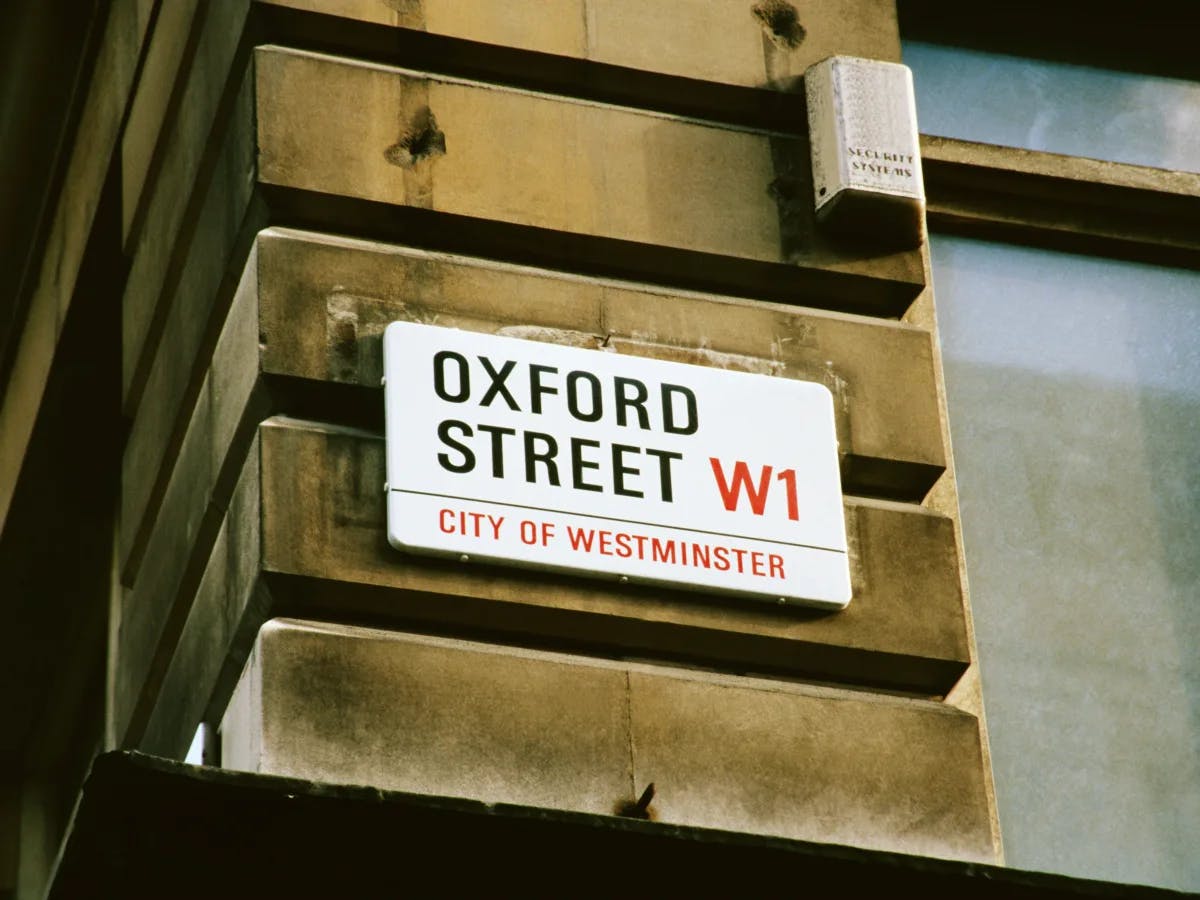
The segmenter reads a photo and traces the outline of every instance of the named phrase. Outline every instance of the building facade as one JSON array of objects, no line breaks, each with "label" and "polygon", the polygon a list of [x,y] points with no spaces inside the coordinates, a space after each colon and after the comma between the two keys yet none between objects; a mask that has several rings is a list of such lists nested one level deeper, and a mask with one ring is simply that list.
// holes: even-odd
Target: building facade
[{"label": "building facade", "polygon": [[[161,895],[173,865],[187,890],[281,884],[271,861],[308,840],[326,841],[371,886],[387,885],[381,847],[469,834],[462,859],[489,860],[505,893],[531,876],[503,868],[526,831],[583,866],[605,852],[681,860],[699,885],[741,863],[757,874],[879,886],[899,877],[929,894],[997,884],[1035,897],[1124,890],[1072,878],[1197,891],[1200,812],[1195,523],[1200,355],[1186,338],[1197,318],[1198,161],[1187,155],[1194,91],[1169,21],[1148,18],[1117,42],[1049,16],[1033,36],[1001,23],[981,34],[948,4],[553,0],[232,0],[223,3],[110,0],[68,17],[63,3],[14,7],[4,81],[6,171],[15,172],[4,251],[16,277],[0,346],[0,612],[6,624],[0,824],[0,896]],[[685,590],[404,554],[387,545],[382,331],[397,320],[824,385],[832,395],[853,600],[840,612],[747,602]],[[912,65],[929,215],[917,247],[889,239],[888,226],[834,234],[815,215],[803,72],[833,54]],[[221,818],[281,828],[252,854],[200,843]],[[345,884],[344,862],[289,869],[292,885]],[[285,828],[272,805],[299,796],[297,820]],[[205,770],[171,764],[202,745]]]}]

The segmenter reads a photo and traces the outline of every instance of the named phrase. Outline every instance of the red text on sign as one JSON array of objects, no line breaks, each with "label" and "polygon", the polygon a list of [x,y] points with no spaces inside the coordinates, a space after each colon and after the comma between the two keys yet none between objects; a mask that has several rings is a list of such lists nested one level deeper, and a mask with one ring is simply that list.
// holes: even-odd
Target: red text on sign
[{"label": "red text on sign", "polygon": [[[743,490],[747,496],[753,515],[764,515],[773,466],[762,466],[757,484],[753,481],[747,463],[739,460],[734,462],[732,482],[726,476],[722,462],[716,458],[709,458],[719,492],[726,511],[736,511],[740,504]],[[799,519],[796,473],[794,469],[786,469],[777,474],[776,479],[784,483],[787,493],[787,514],[789,519],[794,521]]]},{"label": "red text on sign", "polygon": [[750,550],[738,547],[669,538],[659,538],[641,534],[590,528],[567,526],[568,540],[573,551],[663,564],[782,579],[786,579],[782,555]]},{"label": "red text on sign", "polygon": [[439,527],[442,532],[448,534],[460,534],[477,538],[486,536],[499,540],[500,530],[505,517],[469,511],[455,511],[443,508],[439,513]]}]

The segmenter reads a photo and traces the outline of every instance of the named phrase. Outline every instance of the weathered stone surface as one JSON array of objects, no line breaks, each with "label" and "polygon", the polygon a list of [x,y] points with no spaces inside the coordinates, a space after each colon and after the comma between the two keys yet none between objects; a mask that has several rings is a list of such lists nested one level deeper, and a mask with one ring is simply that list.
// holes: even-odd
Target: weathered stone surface
[{"label": "weathered stone surface", "polygon": [[[840,248],[815,230],[807,144],[799,138],[462,81],[276,47],[257,50],[260,180],[271,185],[398,206],[415,211],[444,213],[564,234],[562,239],[542,238],[539,253],[584,253],[557,243],[582,238],[605,240],[605,268],[662,270],[678,278],[681,252],[692,262],[690,268],[728,288],[741,280],[746,290],[771,288],[794,303],[900,315],[925,282],[919,251],[863,256],[862,247]],[[668,259],[648,255],[647,246],[667,248],[675,254]]]},{"label": "weathered stone surface", "polygon": [[673,292],[633,284],[585,278],[393,246],[272,228],[259,237],[264,372],[377,388],[382,374],[381,334],[388,321],[407,320],[613,350],[620,352],[821,382],[833,392],[840,447],[852,491],[858,460],[878,461],[898,486],[909,485],[909,496],[920,497],[945,466],[930,334],[909,325],[798,311],[787,306],[708,295]]},{"label": "weathered stone surface", "polygon": [[179,759],[184,757],[196,728],[206,714],[222,676],[236,655],[235,643],[253,605],[261,564],[260,494],[261,474],[258,441],[252,446],[173,653],[165,673],[145,729],[137,743],[141,751]]},{"label": "weathered stone surface", "polygon": [[777,683],[698,676],[663,677],[651,671],[630,672],[631,726],[635,742],[635,772],[638,784],[653,782],[657,789],[655,805],[661,820],[825,842],[881,847],[906,853],[994,862],[994,854],[977,718],[934,703],[859,696]]},{"label": "weathered stone surface", "polygon": [[[232,258],[253,189],[254,158],[253,117],[250,92],[245,86],[239,96],[227,136],[192,233],[179,280],[169,296],[169,308],[157,345],[143,353],[151,361],[122,460],[122,502],[121,563],[126,580],[135,574],[128,570],[133,545],[144,540],[162,498],[154,494],[179,449],[173,442],[191,410],[198,371],[206,369],[210,362],[204,351],[212,351],[212,337],[230,299],[222,281],[236,277],[241,261]],[[238,289],[243,292],[256,290],[253,265]]]},{"label": "weathered stone surface", "polygon": [[264,627],[222,727],[226,766],[310,779],[594,812],[611,812],[633,800],[651,780],[658,787],[651,812],[659,821],[994,862],[976,718],[933,702],[914,701],[453,640],[277,618]]},{"label": "weathered stone surface", "polygon": [[[258,377],[256,264],[252,254],[203,382],[162,499],[157,526],[147,533],[143,557],[155,561],[122,591],[118,634],[114,720],[117,735],[124,735],[140,697],[167,622],[172,615],[187,612],[175,610],[177,595],[188,574],[189,562],[198,551],[203,553],[201,561],[208,559],[209,548],[197,549],[197,541],[211,525],[207,540],[214,540],[242,461],[229,458],[238,452],[234,441]],[[223,475],[229,480],[224,497],[218,496],[218,484]]]},{"label": "weathered stone surface", "polygon": [[326,13],[465,39],[703,80],[792,91],[808,65],[835,53],[899,61],[900,46],[894,4],[875,0],[828,0],[819,4],[801,4],[778,0],[718,0],[702,3],[685,0],[511,0],[501,3],[463,3],[459,0],[408,0],[402,3],[384,3],[377,0],[269,0],[278,5]]},{"label": "weathered stone surface", "polygon": [[194,23],[198,0],[178,0],[162,6],[155,20],[122,136],[120,150],[121,161],[122,221],[123,239],[128,239],[156,146],[161,136],[161,129],[188,42],[188,35]]},{"label": "weathered stone surface", "polygon": [[452,640],[275,619],[264,626],[222,728],[234,753],[221,761],[227,767],[333,782],[370,784],[374,787],[611,814],[631,791],[626,673],[614,667],[569,664],[568,658]]},{"label": "weathered stone surface", "polygon": [[845,612],[818,615],[764,604],[733,604],[682,591],[624,588],[604,582],[405,556],[387,545],[385,535],[383,440],[368,433],[276,417],[263,424],[263,566],[271,572],[302,576],[308,580],[282,608],[320,609],[324,615],[366,615],[449,622],[614,645],[631,654],[682,655],[748,671],[783,670],[829,680],[870,683],[940,694],[951,688],[970,660],[952,520],[909,505],[851,502],[846,506],[854,598]]},{"label": "weathered stone surface", "polygon": [[[162,290],[188,208],[188,204],[210,137],[220,101],[231,78],[231,69],[250,4],[248,0],[233,0],[225,3],[204,5],[198,46],[189,70],[179,76],[187,79],[180,103],[180,114],[165,134],[158,169],[152,185],[140,202],[145,206],[128,251],[133,259],[122,304],[123,350],[122,400],[128,404],[130,392],[146,378],[151,357],[144,352]],[[233,75],[240,82],[241,74]]]}]

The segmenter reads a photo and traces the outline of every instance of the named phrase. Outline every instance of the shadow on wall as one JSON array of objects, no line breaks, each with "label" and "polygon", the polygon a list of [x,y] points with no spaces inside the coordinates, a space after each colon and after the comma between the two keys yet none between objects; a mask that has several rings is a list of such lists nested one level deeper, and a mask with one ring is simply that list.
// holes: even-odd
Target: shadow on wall
[{"label": "shadow on wall", "polygon": [[[888,234],[863,232],[849,237],[826,234],[816,223],[810,154],[806,138],[751,131],[737,132],[698,124],[684,127],[677,120],[655,124],[650,121],[639,134],[625,138],[637,140],[643,148],[644,169],[638,173],[608,172],[608,183],[645,191],[628,205],[644,211],[651,226],[648,231],[667,244],[769,262],[850,271],[864,271],[856,263],[869,259],[884,271],[920,272],[919,250],[894,246]],[[803,101],[798,99],[798,115],[803,115]],[[619,193],[613,191],[614,203],[620,203]],[[621,136],[607,135],[605,140],[618,140]],[[615,209],[614,216],[627,214]]]}]

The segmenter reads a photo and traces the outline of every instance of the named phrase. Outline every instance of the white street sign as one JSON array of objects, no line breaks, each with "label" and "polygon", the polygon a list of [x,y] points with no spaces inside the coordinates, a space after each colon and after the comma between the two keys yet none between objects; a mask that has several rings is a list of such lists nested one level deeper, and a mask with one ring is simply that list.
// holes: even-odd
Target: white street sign
[{"label": "white street sign", "polygon": [[851,598],[832,399],[824,385],[396,321],[384,334],[388,534],[390,544],[405,551],[685,588],[770,601],[842,608]]}]

